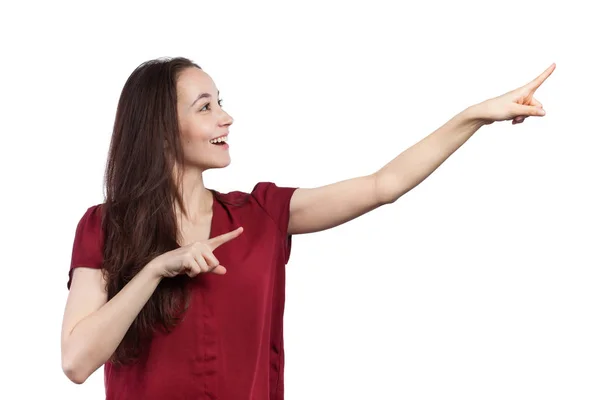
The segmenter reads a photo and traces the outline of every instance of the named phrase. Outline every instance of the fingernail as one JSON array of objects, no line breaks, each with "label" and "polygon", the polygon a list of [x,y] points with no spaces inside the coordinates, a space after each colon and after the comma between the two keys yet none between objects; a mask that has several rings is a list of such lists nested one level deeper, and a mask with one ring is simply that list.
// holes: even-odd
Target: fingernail
[{"label": "fingernail", "polygon": [[539,111],[539,115],[544,115],[547,113],[542,109],[540,110]]}]

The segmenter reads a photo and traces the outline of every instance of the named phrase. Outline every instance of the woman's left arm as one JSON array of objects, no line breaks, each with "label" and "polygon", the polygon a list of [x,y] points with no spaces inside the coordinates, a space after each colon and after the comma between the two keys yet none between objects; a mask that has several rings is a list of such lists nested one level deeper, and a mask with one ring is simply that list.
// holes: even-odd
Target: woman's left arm
[{"label": "woman's left arm", "polygon": [[438,129],[399,155],[374,174],[359,177],[316,188],[300,188],[295,191],[290,202],[290,218],[288,228],[288,234],[298,234],[322,231],[345,223],[385,204],[390,204],[415,187],[431,174],[481,127],[496,121],[512,120],[514,124],[522,123],[528,116],[544,116],[545,112],[541,103],[533,97],[534,93],[556,68],[554,63],[549,68],[531,82],[505,94],[474,105],[459,113]]}]

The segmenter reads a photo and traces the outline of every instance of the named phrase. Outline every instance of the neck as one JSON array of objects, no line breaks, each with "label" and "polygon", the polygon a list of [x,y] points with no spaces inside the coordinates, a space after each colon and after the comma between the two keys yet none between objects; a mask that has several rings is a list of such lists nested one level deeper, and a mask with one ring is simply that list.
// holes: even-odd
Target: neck
[{"label": "neck", "polygon": [[[182,200],[183,209],[176,201],[175,206],[175,211],[178,220],[186,220],[190,222],[196,222],[201,220],[212,212],[213,195],[205,186],[203,180],[202,171],[195,169],[186,169],[183,173],[181,182],[179,182],[178,187],[179,195]],[[176,173],[174,178],[177,179]]]}]

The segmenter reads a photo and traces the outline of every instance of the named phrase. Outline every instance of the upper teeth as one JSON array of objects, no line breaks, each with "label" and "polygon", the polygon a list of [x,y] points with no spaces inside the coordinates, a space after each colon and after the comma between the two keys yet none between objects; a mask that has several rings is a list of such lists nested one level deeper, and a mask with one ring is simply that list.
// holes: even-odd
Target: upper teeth
[{"label": "upper teeth", "polygon": [[211,143],[214,143],[227,142],[228,138],[228,136],[223,136],[225,137],[222,137],[215,139],[210,140]]}]

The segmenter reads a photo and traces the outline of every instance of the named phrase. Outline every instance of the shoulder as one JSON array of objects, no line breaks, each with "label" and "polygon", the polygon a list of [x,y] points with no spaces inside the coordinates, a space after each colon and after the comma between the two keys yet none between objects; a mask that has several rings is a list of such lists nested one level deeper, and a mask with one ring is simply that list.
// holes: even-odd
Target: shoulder
[{"label": "shoulder", "polygon": [[254,187],[251,192],[252,196],[259,200],[263,201],[273,197],[280,196],[291,195],[296,188],[297,187],[291,187],[279,186],[272,182],[258,182]]},{"label": "shoulder", "polygon": [[280,203],[288,203],[291,196],[298,187],[293,187],[279,186],[272,182],[261,181],[255,184],[253,188],[250,192],[238,191],[233,191],[226,193],[224,193],[213,191],[219,200],[228,204],[236,204],[243,205],[251,202],[259,204],[263,208],[277,207],[281,205]]},{"label": "shoulder", "polygon": [[238,203],[242,202],[244,204],[250,201],[257,202],[262,205],[264,205],[269,202],[291,195],[297,188],[295,187],[289,187],[279,186],[272,182],[261,181],[255,184],[251,191],[249,192],[237,190],[225,193],[212,190],[217,197],[217,199],[226,203]]},{"label": "shoulder", "polygon": [[297,187],[280,186],[272,182],[258,182],[250,192],[249,196],[276,225],[283,234],[287,234],[290,212],[290,206],[291,198]]},{"label": "shoulder", "polygon": [[272,182],[259,182],[254,187],[251,193],[251,195],[267,213],[271,214],[273,212],[280,215],[283,212],[289,212],[289,206],[290,200],[294,192],[298,188],[294,187],[279,186]]},{"label": "shoulder", "polygon": [[73,269],[78,267],[101,268],[103,260],[103,254],[104,238],[102,226],[102,204],[97,204],[87,208],[77,225],[73,243],[67,288],[70,288]]},{"label": "shoulder", "polygon": [[90,206],[86,209],[79,221],[78,224],[77,230],[93,230],[101,227],[102,223],[102,210],[103,204],[98,204]]},{"label": "shoulder", "polygon": [[73,258],[77,259],[79,255],[83,255],[87,258],[90,254],[95,258],[99,258],[104,244],[104,237],[102,215],[102,204],[97,204],[87,208],[77,225],[75,235],[73,246]]},{"label": "shoulder", "polygon": [[276,226],[278,231],[285,236],[287,236],[290,214],[290,207],[292,195],[299,187],[285,186],[280,186],[272,182],[262,181],[255,184],[253,188],[250,192],[238,191],[234,191],[227,193],[222,193],[212,190],[216,198],[223,207],[227,209],[230,214],[240,212],[262,220],[269,220]]}]

